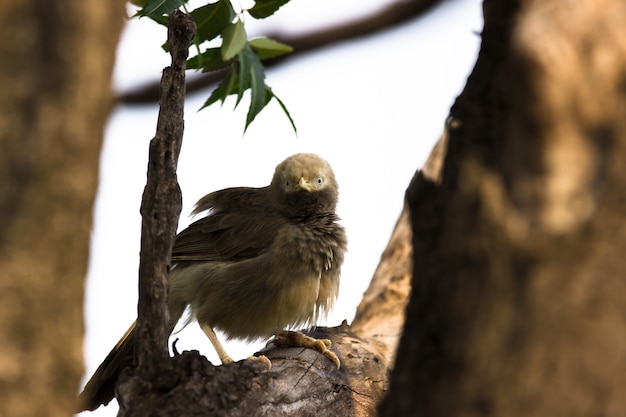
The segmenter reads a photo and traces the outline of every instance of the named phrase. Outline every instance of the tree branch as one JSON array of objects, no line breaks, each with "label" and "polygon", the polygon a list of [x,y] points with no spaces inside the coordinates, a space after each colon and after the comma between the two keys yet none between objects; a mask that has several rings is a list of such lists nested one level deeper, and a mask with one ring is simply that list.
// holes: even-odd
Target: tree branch
[{"label": "tree branch", "polygon": [[[160,108],[156,135],[150,144],[147,181],[141,202],[142,225],[141,252],[139,274],[139,295],[137,329],[138,381],[137,385],[127,384],[126,388],[136,393],[137,398],[133,401],[140,401],[143,397],[140,392],[145,392],[145,384],[158,387],[163,383],[159,380],[171,366],[167,347],[169,320],[169,314],[167,305],[168,293],[168,279],[172,247],[175,236],[182,204],[181,194],[176,175],[177,164],[182,143],[184,124],[185,70],[188,47],[195,33],[195,24],[190,17],[180,12],[175,12],[170,17],[168,27],[168,43],[172,59],[172,65],[164,69],[161,84]],[[138,407],[127,409],[129,415],[137,415]]]},{"label": "tree branch", "polygon": [[[444,0],[411,0],[409,1],[398,1],[369,16],[344,24],[306,34],[291,36],[278,33],[268,34],[267,36],[292,46],[295,50],[290,54],[264,62],[265,67],[269,68],[306,53],[329,45],[361,37],[391,28],[420,16]],[[116,100],[118,104],[139,105],[152,104],[158,100],[159,88],[159,82],[151,82],[146,85],[120,93]],[[187,92],[192,93],[211,86],[221,81],[227,69],[189,77],[187,84]]]},{"label": "tree branch", "polygon": [[[405,202],[404,207],[395,227],[389,242],[381,257],[381,260],[358,308],[351,329],[355,334],[376,346],[389,368],[393,367],[398,342],[404,326],[406,305],[410,295],[413,264],[412,236],[409,205]],[[423,177],[430,181],[436,182],[440,181],[447,143],[447,130],[441,137],[433,149],[422,169],[416,173],[416,177]]]}]

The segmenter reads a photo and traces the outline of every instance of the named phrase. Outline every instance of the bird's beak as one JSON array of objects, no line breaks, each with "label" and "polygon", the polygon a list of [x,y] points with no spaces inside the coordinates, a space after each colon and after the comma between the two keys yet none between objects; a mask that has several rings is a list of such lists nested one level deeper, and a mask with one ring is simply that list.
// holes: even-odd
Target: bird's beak
[{"label": "bird's beak", "polygon": [[308,181],[303,177],[302,176],[299,180],[298,185],[300,190],[310,192],[312,189],[311,183]]}]

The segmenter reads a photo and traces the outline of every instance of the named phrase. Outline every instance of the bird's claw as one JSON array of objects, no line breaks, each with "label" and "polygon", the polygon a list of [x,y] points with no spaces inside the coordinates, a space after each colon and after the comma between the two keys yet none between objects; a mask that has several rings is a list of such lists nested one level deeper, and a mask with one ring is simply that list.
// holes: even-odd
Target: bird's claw
[{"label": "bird's claw", "polygon": [[258,356],[250,356],[246,359],[249,360],[259,362],[267,366],[267,370],[271,370],[272,365],[271,361],[264,355],[260,355]]},{"label": "bird's claw", "polygon": [[327,357],[340,369],[340,361],[337,355],[329,349],[333,343],[328,339],[318,339],[305,335],[300,332],[290,331],[284,331],[279,333],[273,338],[267,342],[266,347],[272,344],[278,347],[299,347],[315,349]]}]

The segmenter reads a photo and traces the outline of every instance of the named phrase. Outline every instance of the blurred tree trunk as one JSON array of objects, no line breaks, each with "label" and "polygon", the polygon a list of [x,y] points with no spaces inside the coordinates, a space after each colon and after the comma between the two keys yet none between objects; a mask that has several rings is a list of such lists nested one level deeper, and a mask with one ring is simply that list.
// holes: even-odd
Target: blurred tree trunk
[{"label": "blurred tree trunk", "polygon": [[0,235],[0,341],[0,416],[66,416],[72,413],[83,369],[83,296],[94,198],[97,186],[98,162],[104,127],[111,104],[111,77],[116,47],[124,16],[124,1],[87,1],[25,0],[0,3],[0,86]]},{"label": "blurred tree trunk", "polygon": [[383,416],[626,416],[626,195],[626,3],[622,0],[485,0],[484,5],[485,25],[479,59],[466,87],[451,111],[449,144],[441,185],[417,176],[408,193],[413,231],[414,266],[412,293],[388,397],[382,408]]}]

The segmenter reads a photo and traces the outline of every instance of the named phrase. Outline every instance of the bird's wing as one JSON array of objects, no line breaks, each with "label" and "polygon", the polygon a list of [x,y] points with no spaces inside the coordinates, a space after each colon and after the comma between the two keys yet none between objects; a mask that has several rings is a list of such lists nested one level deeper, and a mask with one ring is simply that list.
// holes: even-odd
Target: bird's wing
[{"label": "bird's wing", "polygon": [[196,206],[194,213],[210,210],[207,216],[193,223],[177,235],[172,254],[172,261],[176,263],[183,263],[187,261],[235,261],[254,257],[259,255],[272,243],[279,227],[279,216],[269,201],[267,188],[231,188],[212,193],[202,198]]}]

